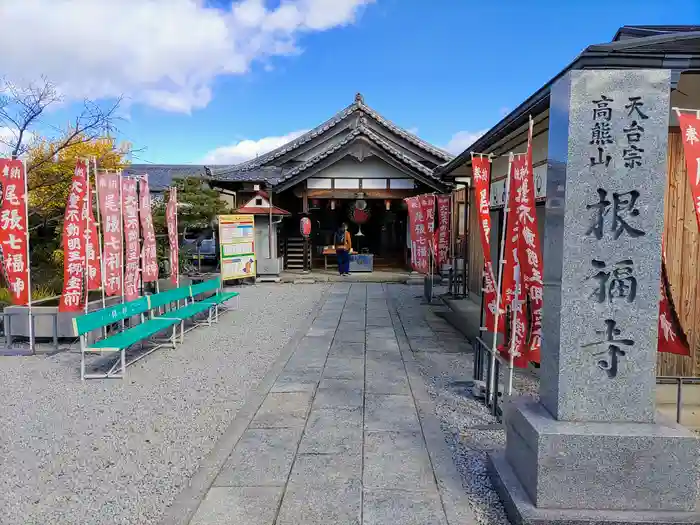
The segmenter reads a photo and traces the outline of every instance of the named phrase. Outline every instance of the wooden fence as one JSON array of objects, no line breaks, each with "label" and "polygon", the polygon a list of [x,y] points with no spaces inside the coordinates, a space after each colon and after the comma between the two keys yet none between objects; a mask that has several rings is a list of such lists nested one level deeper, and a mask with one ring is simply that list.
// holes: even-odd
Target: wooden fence
[{"label": "wooden fence", "polygon": [[680,129],[672,129],[669,136],[668,171],[665,205],[665,225],[664,232],[666,248],[667,268],[673,302],[681,324],[689,341],[691,353],[690,357],[678,356],[670,354],[659,354],[657,361],[657,375],[666,375],[700,377],[700,297],[700,266],[700,239],[686,166]]},{"label": "wooden fence", "polygon": [[[700,238],[686,167],[680,130],[676,128],[669,132],[668,171],[665,205],[665,226],[664,233],[666,248],[668,276],[671,288],[671,296],[684,331],[690,344],[691,356],[687,357],[668,354],[659,354],[657,361],[657,375],[700,377]],[[468,247],[469,280],[468,285],[470,292],[479,297],[481,284],[481,269],[483,265],[483,255],[479,237],[478,210],[473,189],[469,192]],[[494,220],[492,228],[499,227]]]}]

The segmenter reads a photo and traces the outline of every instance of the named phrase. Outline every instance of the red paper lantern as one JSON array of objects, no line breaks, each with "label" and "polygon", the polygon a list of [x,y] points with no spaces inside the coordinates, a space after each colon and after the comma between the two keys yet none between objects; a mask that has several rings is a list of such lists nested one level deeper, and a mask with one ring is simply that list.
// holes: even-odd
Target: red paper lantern
[{"label": "red paper lantern", "polygon": [[303,217],[300,222],[300,230],[301,234],[305,237],[309,237],[309,236],[311,232],[311,222],[309,218],[307,217]]}]

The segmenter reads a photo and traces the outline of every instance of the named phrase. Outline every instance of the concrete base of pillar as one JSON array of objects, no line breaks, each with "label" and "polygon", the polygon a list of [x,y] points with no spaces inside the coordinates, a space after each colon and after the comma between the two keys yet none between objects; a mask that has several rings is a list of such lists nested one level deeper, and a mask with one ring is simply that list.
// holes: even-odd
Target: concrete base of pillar
[{"label": "concrete base of pillar", "polygon": [[589,524],[679,524],[700,523],[698,500],[698,438],[688,430],[672,422],[658,424],[566,422],[556,420],[538,403],[531,398],[521,397],[507,403],[504,417],[507,433],[506,452],[490,456],[490,474],[512,522],[516,524]]}]

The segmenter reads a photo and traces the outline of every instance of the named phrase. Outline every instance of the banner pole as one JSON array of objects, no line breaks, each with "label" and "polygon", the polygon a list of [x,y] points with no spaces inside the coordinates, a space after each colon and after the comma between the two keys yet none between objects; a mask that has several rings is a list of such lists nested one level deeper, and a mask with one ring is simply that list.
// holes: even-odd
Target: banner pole
[{"label": "banner pole", "polygon": [[90,193],[90,161],[86,157],[85,162],[86,167],[85,178],[86,185],[85,194],[85,200],[83,208],[83,212],[85,215],[85,229],[82,242],[84,243],[84,266],[83,270],[85,291],[84,298],[84,312],[86,315],[89,311],[88,303],[89,301],[89,265],[88,248],[90,237],[89,209],[91,196]]},{"label": "banner pole", "polygon": [[125,246],[124,208],[123,203],[123,178],[121,169],[117,171],[119,179],[119,191],[120,213],[121,248],[120,259],[121,274],[120,279],[121,299],[121,303],[124,304],[125,300],[124,278],[125,262],[124,252]]},{"label": "banner pole", "polygon": [[24,176],[24,201],[25,199],[26,242],[27,260],[26,265],[27,269],[28,311],[28,325],[29,349],[33,355],[35,354],[34,331],[32,312],[32,296],[31,273],[31,261],[29,236],[30,238],[29,223],[28,202],[29,198],[28,189],[28,174],[26,168],[26,164],[24,160],[22,161]]},{"label": "banner pole", "polygon": [[[176,185],[173,189],[175,197],[175,232],[176,248],[178,256],[177,259],[178,268],[177,269],[177,287],[180,288],[180,280],[179,257],[179,229],[178,212],[177,214],[178,208],[178,201],[177,188]],[[218,241],[220,242],[220,238]]]},{"label": "banner pole", "polygon": [[490,359],[491,363],[489,381],[489,391],[492,398],[489,402],[495,402],[497,392],[494,388],[498,389],[497,384],[494,385],[495,377],[495,365],[497,348],[498,328],[498,324],[501,308],[501,290],[505,260],[505,256],[504,252],[507,228],[508,207],[510,194],[511,171],[514,155],[511,153],[509,157],[506,184],[506,191],[503,212],[503,220],[499,254],[498,277],[497,283],[496,310],[494,317],[493,338]]},{"label": "banner pole", "polygon": [[105,265],[102,232],[101,215],[99,195],[99,186],[97,178],[98,173],[97,170],[97,163],[96,156],[93,156],[93,163],[95,178],[95,196],[97,212],[97,222],[96,227],[98,235],[98,247],[100,259],[102,302],[103,309],[106,308],[106,293],[105,270]]}]

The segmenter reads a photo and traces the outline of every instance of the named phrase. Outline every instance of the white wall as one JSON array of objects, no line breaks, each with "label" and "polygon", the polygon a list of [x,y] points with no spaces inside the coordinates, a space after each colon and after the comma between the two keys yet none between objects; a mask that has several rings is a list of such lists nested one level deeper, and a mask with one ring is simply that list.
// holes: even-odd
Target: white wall
[{"label": "white wall", "polygon": [[313,178],[411,178],[407,174],[388,164],[382,160],[376,157],[372,157],[366,158],[362,163],[351,157],[345,157],[320,172],[315,174]]}]

